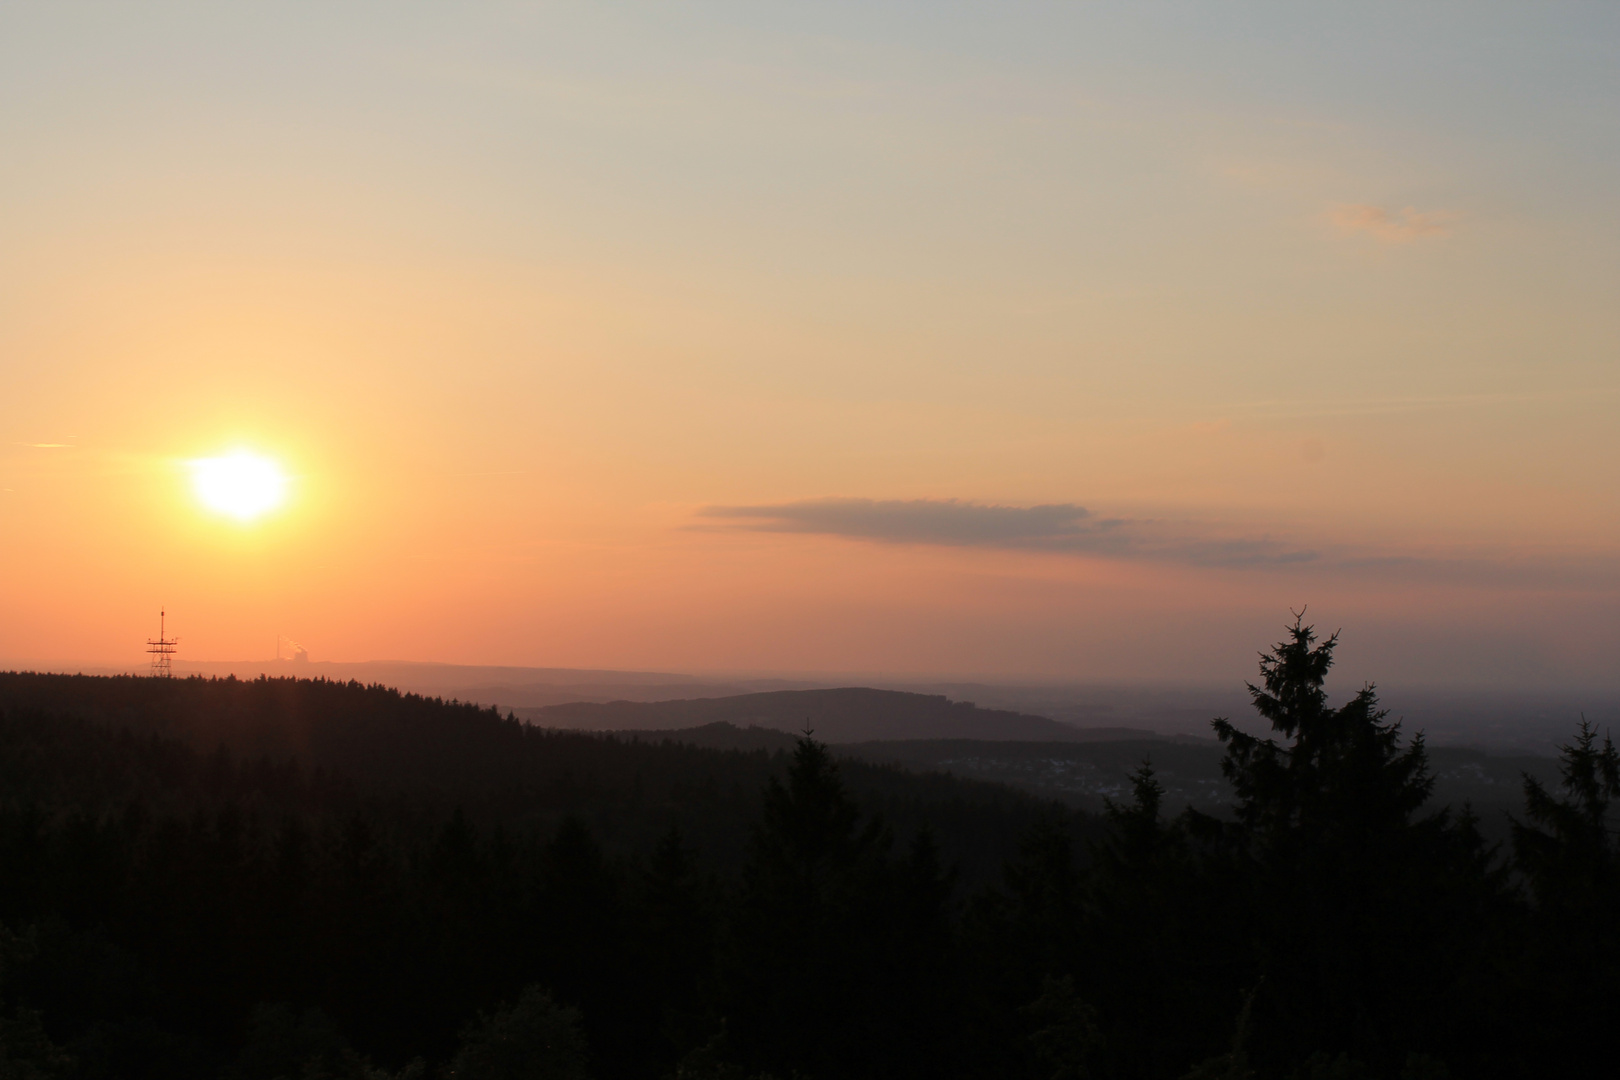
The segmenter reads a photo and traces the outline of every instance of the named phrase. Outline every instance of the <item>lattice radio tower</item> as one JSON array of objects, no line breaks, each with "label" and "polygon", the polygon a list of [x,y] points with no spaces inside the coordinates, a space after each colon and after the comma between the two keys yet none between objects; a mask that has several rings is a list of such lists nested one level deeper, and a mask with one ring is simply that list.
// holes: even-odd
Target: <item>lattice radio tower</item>
[{"label": "lattice radio tower", "polygon": [[173,678],[172,658],[177,650],[178,638],[170,639],[166,637],[165,628],[166,611],[160,610],[160,635],[158,639],[147,639],[148,648],[146,652],[152,656],[151,665],[151,673],[152,677]]}]

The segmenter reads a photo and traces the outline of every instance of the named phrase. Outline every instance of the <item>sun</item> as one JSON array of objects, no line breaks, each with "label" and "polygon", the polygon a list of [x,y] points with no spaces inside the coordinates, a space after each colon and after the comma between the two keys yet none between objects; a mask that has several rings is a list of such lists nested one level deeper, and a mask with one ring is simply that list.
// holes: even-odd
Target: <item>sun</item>
[{"label": "sun", "polygon": [[223,456],[190,461],[194,491],[203,504],[215,511],[244,522],[256,519],[280,506],[285,500],[287,479],[277,463],[270,459],[242,449]]}]

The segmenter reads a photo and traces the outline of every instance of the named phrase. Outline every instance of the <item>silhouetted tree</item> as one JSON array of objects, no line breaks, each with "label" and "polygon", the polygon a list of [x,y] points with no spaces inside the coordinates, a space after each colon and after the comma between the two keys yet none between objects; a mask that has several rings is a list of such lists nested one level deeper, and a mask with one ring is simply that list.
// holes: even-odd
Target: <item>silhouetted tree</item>
[{"label": "silhouetted tree", "polygon": [[588,1052],[578,1010],[558,1005],[546,991],[532,985],[511,1005],[468,1025],[463,1034],[463,1044],[446,1073],[451,1080],[586,1080]]},{"label": "silhouetted tree", "polygon": [[727,1045],[747,1070],[826,1077],[937,1075],[933,1062],[950,1041],[949,1014],[940,1010],[952,995],[939,982],[947,977],[950,936],[943,904],[950,887],[929,838],[920,838],[898,868],[889,859],[890,833],[876,816],[865,820],[846,791],[826,747],[807,736],[799,741],[784,782],[773,778],[765,786],[761,820],[744,867],[723,970],[722,1013],[729,1023]]},{"label": "silhouetted tree", "polygon": [[1041,994],[1023,1010],[1032,1020],[1034,1029],[1028,1037],[1038,1075],[1044,1080],[1082,1080],[1093,1075],[1092,1059],[1102,1040],[1098,1027],[1096,1010],[1076,992],[1072,977],[1046,976]]},{"label": "silhouetted tree", "polygon": [[1611,914],[1620,863],[1620,837],[1611,819],[1610,806],[1620,795],[1620,753],[1609,736],[1598,746],[1596,727],[1583,719],[1574,742],[1560,747],[1561,797],[1549,793],[1541,782],[1527,774],[1524,779],[1525,811],[1530,823],[1514,822],[1513,839],[1519,868],[1525,875],[1542,908],[1584,924],[1583,935],[1598,930]]},{"label": "silhouetted tree", "polygon": [[56,1080],[68,1077],[74,1064],[73,1059],[51,1041],[45,1030],[39,1011],[22,1007],[6,1008],[7,971],[20,961],[30,959],[38,951],[34,934],[16,934],[0,922],[0,1080]]},{"label": "silhouetted tree", "polygon": [[1370,684],[1337,709],[1329,706],[1324,688],[1338,635],[1318,643],[1314,630],[1297,617],[1286,638],[1260,659],[1261,685],[1248,686],[1255,708],[1283,740],[1251,736],[1223,718],[1212,723],[1227,752],[1222,767],[1236,794],[1235,822],[1225,826],[1195,813],[1188,818],[1197,833],[1216,842],[1237,865],[1233,879],[1253,917],[1243,929],[1252,950],[1251,982],[1265,981],[1254,1005],[1256,1061],[1301,1062],[1313,1053],[1348,1054],[1380,1070],[1395,1071],[1409,1052],[1457,1042],[1466,1018],[1475,950],[1494,888],[1485,851],[1470,818],[1455,820],[1445,811],[1419,817],[1433,786],[1421,734],[1402,747],[1400,724],[1389,722]]},{"label": "silhouetted tree", "polygon": [[1604,1033],[1620,1003],[1620,840],[1611,809],[1620,792],[1620,754],[1609,736],[1599,746],[1595,727],[1583,719],[1573,743],[1560,747],[1561,790],[1555,795],[1528,774],[1524,780],[1526,822],[1513,822],[1513,841],[1517,867],[1528,884],[1533,900],[1531,951],[1523,977],[1531,991],[1522,1003],[1525,1024],[1539,1027],[1544,1057],[1568,1076],[1603,1076],[1613,1067],[1612,1044]]},{"label": "silhouetted tree", "polygon": [[629,930],[633,937],[632,953],[641,958],[643,966],[636,988],[643,997],[641,1007],[649,1011],[660,1035],[658,1050],[666,1056],[701,1043],[710,1019],[705,1013],[705,996],[712,990],[714,956],[720,891],[716,881],[700,872],[695,854],[686,844],[678,828],[671,828],[658,842],[632,893]]},{"label": "silhouetted tree", "polygon": [[1251,1030],[1251,1020],[1254,998],[1258,990],[1258,986],[1244,994],[1228,1048],[1225,1052],[1206,1059],[1195,1066],[1183,1076],[1181,1080],[1253,1080],[1255,1074],[1250,1063],[1247,1047]]},{"label": "silhouetted tree", "polygon": [[[1189,841],[1184,822],[1162,817],[1163,789],[1148,762],[1132,775],[1133,799],[1126,804],[1105,801],[1106,830],[1088,845],[1091,863],[1084,896],[1085,961],[1077,967],[1082,986],[1100,1011],[1100,1025],[1107,1033],[1105,1057],[1114,1075],[1161,1077],[1175,1075],[1229,1029],[1232,1015],[1225,1003],[1232,984],[1243,976],[1242,952],[1209,928],[1242,917],[1231,909],[1226,863],[1199,861]],[[1167,1030],[1161,1017],[1175,1015],[1178,1023]]]},{"label": "silhouetted tree", "polygon": [[798,744],[784,783],[773,777],[765,787],[761,817],[744,870],[728,960],[725,1008],[731,1045],[750,1069],[795,1069],[828,1076],[863,1066],[859,1056],[876,1048],[869,1044],[870,1017],[861,1010],[868,993],[863,977],[870,957],[862,955],[861,927],[889,839],[879,820],[865,821],[843,787],[826,747],[806,736]]}]

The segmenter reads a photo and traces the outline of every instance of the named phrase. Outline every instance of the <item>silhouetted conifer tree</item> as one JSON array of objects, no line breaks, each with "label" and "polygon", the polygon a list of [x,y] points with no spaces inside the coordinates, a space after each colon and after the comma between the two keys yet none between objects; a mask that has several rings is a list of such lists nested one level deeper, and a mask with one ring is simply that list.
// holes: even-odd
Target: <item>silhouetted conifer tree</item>
[{"label": "silhouetted conifer tree", "polygon": [[[1232,1017],[1224,1002],[1237,975],[1222,936],[1210,934],[1210,926],[1229,922],[1234,913],[1222,907],[1231,890],[1218,887],[1221,864],[1204,865],[1195,859],[1183,822],[1162,817],[1163,788],[1146,762],[1132,776],[1133,800],[1125,805],[1105,800],[1106,832],[1088,846],[1092,862],[1085,889],[1085,961],[1079,968],[1081,983],[1101,1012],[1100,1026],[1107,1032],[1105,1056],[1114,1075],[1173,1076],[1229,1029]],[[1167,1028],[1162,1018],[1175,1015],[1178,1023]]]},{"label": "silhouetted conifer tree", "polygon": [[784,782],[773,778],[764,791],[762,814],[743,873],[723,974],[722,1011],[728,1022],[727,1045],[747,1071],[826,1077],[937,1075],[936,1054],[950,1039],[948,1017],[926,1007],[941,1000],[939,952],[950,944],[943,903],[949,887],[928,839],[918,840],[905,864],[896,869],[888,857],[891,836],[878,818],[864,820],[845,790],[826,747],[807,736],[799,741]]},{"label": "silhouetted conifer tree", "polygon": [[764,791],[761,821],[752,841],[734,922],[725,1006],[731,1043],[750,1070],[801,1070],[813,1075],[835,1076],[844,1068],[859,1068],[871,1019],[861,1013],[866,996],[859,926],[889,839],[876,818],[865,822],[844,789],[826,747],[807,736],[799,741],[785,783],[772,777]]},{"label": "silhouetted conifer tree", "polygon": [[1517,860],[1542,908],[1584,924],[1588,935],[1611,916],[1620,863],[1620,838],[1611,819],[1610,806],[1620,795],[1620,753],[1609,736],[1598,746],[1596,728],[1583,719],[1574,742],[1560,747],[1561,798],[1548,792],[1540,781],[1526,774],[1523,782],[1528,823],[1514,822],[1513,837]]},{"label": "silhouetted conifer tree", "polygon": [[39,1011],[20,1007],[7,1008],[7,971],[16,963],[31,958],[38,951],[34,933],[16,934],[0,922],[0,1080],[66,1080],[74,1065],[73,1059],[52,1042],[45,1031]]},{"label": "silhouetted conifer tree", "polygon": [[1610,737],[1598,745],[1596,728],[1583,719],[1574,742],[1561,747],[1561,790],[1555,795],[1528,774],[1524,780],[1526,822],[1513,822],[1513,842],[1517,865],[1533,897],[1531,953],[1522,977],[1533,991],[1522,1001],[1523,1023],[1537,1026],[1545,1058],[1567,1076],[1613,1075],[1613,1042],[1605,1034],[1620,1004],[1620,842],[1611,807],[1620,794],[1620,755]]},{"label": "silhouetted conifer tree", "polygon": [[1234,860],[1254,966],[1250,978],[1265,981],[1254,1007],[1256,1061],[1301,1062],[1314,1053],[1346,1054],[1393,1073],[1411,1051],[1459,1043],[1466,1020],[1468,977],[1492,889],[1485,852],[1470,819],[1454,820],[1444,811],[1419,818],[1433,785],[1421,734],[1402,747],[1400,724],[1389,722],[1370,685],[1337,709],[1329,706],[1324,688],[1338,635],[1318,643],[1314,630],[1297,617],[1286,638],[1260,660],[1262,684],[1248,687],[1255,707],[1283,740],[1250,736],[1223,718],[1212,723],[1227,751],[1222,767],[1236,794],[1235,823],[1225,826],[1201,815],[1188,815],[1195,830]]},{"label": "silhouetted conifer tree", "polygon": [[558,1005],[543,989],[533,986],[524,990],[515,1003],[469,1024],[463,1032],[463,1045],[446,1071],[448,1080],[586,1080],[588,1049],[578,1010]]},{"label": "silhouetted conifer tree", "polygon": [[1005,866],[1001,886],[979,894],[969,908],[963,933],[973,966],[965,989],[972,1003],[970,1020],[978,1048],[992,1052],[969,1063],[963,1075],[1020,1077],[1047,1076],[1063,1066],[1061,1059],[1072,1058],[1062,1039],[1053,1036],[1073,1026],[1054,1019],[1055,986],[1078,1011],[1089,1007],[1077,987],[1092,989],[1093,964],[1083,948],[1085,874],[1076,854],[1076,841],[1066,813],[1054,805],[1033,824]]},{"label": "silhouetted conifer tree", "polygon": [[[634,986],[638,1005],[649,1012],[649,1025],[659,1032],[656,1058],[665,1060],[703,1041],[710,1018],[705,1011],[705,998],[712,990],[719,886],[698,870],[694,853],[688,848],[679,830],[672,827],[658,842],[639,879],[631,901],[632,954],[640,958],[643,973]],[[644,1071],[653,1067],[644,1062]]]},{"label": "silhouetted conifer tree", "polygon": [[1022,1011],[1030,1017],[1034,1028],[1028,1036],[1035,1074],[1045,1080],[1083,1080],[1094,1075],[1092,1059],[1103,1040],[1098,1027],[1096,1010],[1076,992],[1072,977],[1047,976],[1043,982],[1041,994]]}]

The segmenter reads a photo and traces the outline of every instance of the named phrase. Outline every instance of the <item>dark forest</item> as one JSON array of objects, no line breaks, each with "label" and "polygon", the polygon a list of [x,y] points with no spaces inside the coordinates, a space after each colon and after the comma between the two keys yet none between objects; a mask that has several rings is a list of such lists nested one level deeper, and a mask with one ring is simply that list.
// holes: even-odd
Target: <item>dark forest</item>
[{"label": "dark forest", "polygon": [[351,683],[0,675],[0,1078],[343,1080],[558,1078],[720,1080],[871,1078],[1436,1078],[1614,1075],[1611,1024],[1620,1004],[1620,852],[1610,808],[1620,789],[1620,752],[1584,721],[1561,752],[1561,784],[1524,778],[1522,802],[1502,842],[1491,842],[1468,806],[1438,806],[1424,740],[1390,719],[1369,687],[1333,707],[1324,691],[1336,644],[1297,622],[1265,658],[1251,696],[1269,739],[1216,719],[1231,812],[1167,811],[1150,760],[1134,774],[1134,796],[1093,815],[1001,786],[838,757],[809,730],[792,751],[732,750],[537,728],[491,710]]}]

